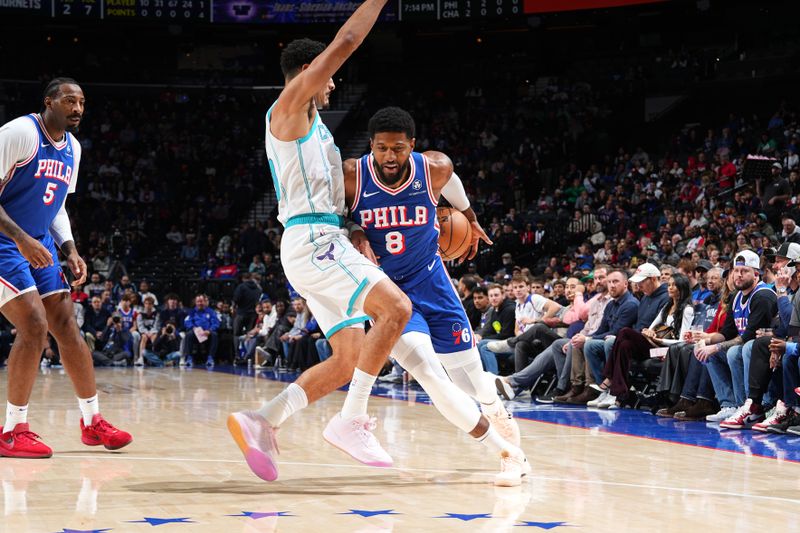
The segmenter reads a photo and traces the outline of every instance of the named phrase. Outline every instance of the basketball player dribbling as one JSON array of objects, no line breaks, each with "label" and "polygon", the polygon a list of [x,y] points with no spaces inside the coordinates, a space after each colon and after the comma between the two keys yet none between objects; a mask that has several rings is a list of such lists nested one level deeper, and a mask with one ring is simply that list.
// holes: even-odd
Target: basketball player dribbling
[{"label": "basketball player dribbling", "polygon": [[[413,375],[446,419],[484,444],[501,458],[501,472],[495,477],[495,484],[502,486],[520,485],[522,476],[530,472],[530,467],[519,445],[519,429],[497,396],[493,379],[484,372],[468,319],[438,251],[439,232],[436,211],[439,197],[443,196],[471,222],[473,241],[462,259],[475,257],[480,240],[492,244],[478,222],[459,178],[454,172],[451,160],[440,151],[414,152],[415,123],[411,115],[396,106],[378,110],[369,122],[371,153],[357,160],[349,159],[344,164],[346,200],[354,219],[364,230],[371,249],[383,270],[412,301],[412,316],[391,352],[400,365]],[[365,234],[354,231],[351,239],[359,245]],[[470,397],[479,400],[481,411]]]},{"label": "basketball player dribbling", "polygon": [[131,435],[112,426],[100,416],[92,357],[77,325],[69,288],[57,259],[56,245],[60,248],[75,279],[73,285],[82,285],[87,277],[86,265],[76,249],[65,204],[67,195],[75,191],[82,148],[72,132],[76,132],[83,114],[85,99],[80,86],[71,78],[57,78],[49,83],[44,94],[44,112],[16,118],[0,128],[0,174],[3,178],[0,187],[0,311],[14,326],[17,331],[8,362],[7,412],[0,439],[0,456],[25,458],[43,458],[52,456],[52,450],[30,429],[27,419],[28,403],[38,370],[42,352],[47,345],[48,328],[59,345],[62,361],[76,391],[82,416],[80,424],[82,443],[89,445],[103,445],[108,449],[118,449],[132,442]]},{"label": "basketball player dribbling", "polygon": [[[294,413],[343,385],[352,377],[342,410],[330,420],[323,433],[325,439],[360,462],[374,466],[392,466],[392,460],[371,432],[377,425],[366,413],[369,394],[377,376],[410,316],[411,305],[408,299],[375,264],[366,259],[350,242],[344,220],[345,200],[341,157],[330,132],[321,121],[318,110],[328,105],[329,95],[335,87],[331,78],[366,37],[385,4],[385,0],[367,0],[357,9],[328,46],[306,39],[291,42],[282,53],[281,64],[286,84],[278,99],[268,111],[266,119],[266,150],[279,204],[279,219],[285,228],[281,245],[281,261],[288,280],[307,301],[333,350],[331,357],[307,370],[292,384],[258,410],[233,413],[228,417],[228,428],[251,469],[258,477],[270,481],[277,478],[275,429]],[[365,336],[364,323],[370,317],[374,325]]]}]

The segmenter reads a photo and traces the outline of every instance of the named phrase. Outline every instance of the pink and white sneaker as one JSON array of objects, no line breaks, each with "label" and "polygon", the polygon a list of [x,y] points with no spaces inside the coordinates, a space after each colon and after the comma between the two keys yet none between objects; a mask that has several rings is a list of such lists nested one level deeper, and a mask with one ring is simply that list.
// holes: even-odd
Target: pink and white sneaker
[{"label": "pink and white sneaker", "polygon": [[507,451],[503,451],[501,457],[501,471],[495,477],[494,486],[509,487],[513,487],[521,485],[523,477],[531,473],[531,466],[524,454],[522,453],[515,455]]},{"label": "pink and white sneaker", "polygon": [[227,427],[234,440],[244,455],[247,463],[254,474],[265,481],[275,481],[279,475],[275,456],[279,453],[275,434],[277,430],[271,426],[267,420],[254,411],[243,411],[230,414],[227,420]]},{"label": "pink and white sneaker", "polygon": [[520,430],[518,425],[512,414],[503,406],[498,412],[490,414],[483,411],[483,413],[503,439],[517,447],[520,447],[521,439]]},{"label": "pink and white sneaker", "polygon": [[371,418],[366,414],[347,419],[342,418],[340,414],[336,414],[329,422],[323,432],[324,439],[334,446],[338,448],[360,462],[374,467],[389,467],[393,466],[393,460],[381,446],[379,442],[372,432],[377,427],[376,418]]}]

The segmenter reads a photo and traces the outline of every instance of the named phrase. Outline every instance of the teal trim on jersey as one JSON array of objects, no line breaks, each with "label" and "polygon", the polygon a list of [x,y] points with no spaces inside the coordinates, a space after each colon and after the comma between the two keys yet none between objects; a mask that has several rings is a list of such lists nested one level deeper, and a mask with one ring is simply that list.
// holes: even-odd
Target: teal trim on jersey
[{"label": "teal trim on jersey", "polygon": [[350,316],[352,314],[354,305],[355,305],[357,299],[369,283],[369,281],[366,277],[358,286],[355,291],[352,295],[349,301],[347,310],[346,311],[347,316]]},{"label": "teal trim on jersey", "polygon": [[366,315],[360,316],[345,320],[337,324],[330,329],[324,334],[327,339],[329,339],[336,333],[342,329],[360,322],[364,322],[372,319]]},{"label": "teal trim on jersey", "polygon": [[276,193],[277,201],[281,201],[281,187],[279,181],[277,177],[277,173],[272,159],[268,158],[269,165],[270,171],[272,178],[273,183]]},{"label": "teal trim on jersey", "polygon": [[298,157],[298,161],[300,165],[300,169],[303,177],[306,189],[307,194],[307,198],[309,202],[312,213],[316,212],[313,202],[311,193],[310,186],[305,168],[301,145],[301,141],[297,141],[296,144]]},{"label": "teal trim on jersey", "polygon": [[296,141],[301,144],[309,140],[315,131],[319,120],[319,111],[317,111],[313,122],[307,134],[301,138]]},{"label": "teal trim on jersey", "polygon": [[297,225],[306,224],[324,224],[337,226],[341,228],[345,228],[345,218],[339,215],[327,213],[313,213],[311,214],[302,214],[293,216],[288,219],[284,227],[287,228]]}]

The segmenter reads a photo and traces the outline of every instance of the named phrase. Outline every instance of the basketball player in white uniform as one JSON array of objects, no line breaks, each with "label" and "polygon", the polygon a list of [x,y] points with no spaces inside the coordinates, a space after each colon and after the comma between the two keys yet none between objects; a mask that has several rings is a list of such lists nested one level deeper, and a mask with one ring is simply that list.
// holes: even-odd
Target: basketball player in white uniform
[{"label": "basketball player in white uniform", "polygon": [[[341,412],[333,417],[323,432],[324,439],[361,462],[373,466],[392,466],[392,459],[382,448],[372,432],[377,422],[366,414],[367,402],[373,384],[411,314],[411,302],[379,268],[356,250],[350,242],[344,220],[345,198],[341,157],[330,132],[320,120],[318,109],[327,105],[330,93],[335,87],[331,78],[369,33],[387,0],[367,0],[355,12],[328,46],[305,38],[290,43],[282,54],[280,63],[287,84],[266,116],[266,150],[279,204],[279,219],[286,229],[281,243],[281,259],[288,281],[307,301],[333,350],[332,357],[304,372],[298,380],[258,410],[233,413],[228,417],[228,427],[252,471],[260,478],[271,481],[277,478],[275,430],[292,414],[350,381],[349,390]],[[364,322],[370,318],[375,322],[368,334],[364,334]]]}]

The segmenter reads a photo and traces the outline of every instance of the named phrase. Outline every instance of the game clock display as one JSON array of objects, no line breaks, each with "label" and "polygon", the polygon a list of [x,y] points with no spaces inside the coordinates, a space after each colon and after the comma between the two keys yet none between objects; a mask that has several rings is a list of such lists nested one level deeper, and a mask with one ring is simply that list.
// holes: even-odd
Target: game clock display
[{"label": "game clock display", "polygon": [[464,20],[519,17],[523,12],[523,0],[399,0],[399,20],[412,21],[451,20],[455,21]]}]

